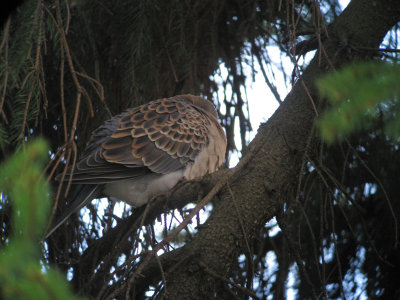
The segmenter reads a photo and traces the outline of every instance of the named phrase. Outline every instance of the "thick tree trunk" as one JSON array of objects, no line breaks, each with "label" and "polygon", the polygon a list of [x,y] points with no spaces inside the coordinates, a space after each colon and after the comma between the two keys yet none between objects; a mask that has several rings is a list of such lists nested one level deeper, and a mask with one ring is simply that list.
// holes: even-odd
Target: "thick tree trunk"
[{"label": "thick tree trunk", "polygon": [[260,128],[256,137],[250,145],[248,155],[252,156],[246,166],[235,176],[229,180],[227,185],[219,192],[220,200],[206,224],[198,233],[193,240],[184,247],[186,259],[171,270],[165,269],[167,293],[163,295],[170,299],[211,299],[223,282],[219,278],[229,278],[231,269],[240,254],[249,252],[248,246],[257,235],[258,230],[269,220],[278,215],[283,204],[293,200],[307,152],[314,144],[313,140],[314,134],[313,126],[316,115],[322,106],[313,82],[333,68],[338,68],[350,61],[366,58],[374,52],[364,50],[368,48],[377,48],[388,30],[400,19],[400,6],[397,0],[374,1],[368,0],[353,0],[346,9],[328,29],[329,36],[324,42],[311,63],[274,115]]}]

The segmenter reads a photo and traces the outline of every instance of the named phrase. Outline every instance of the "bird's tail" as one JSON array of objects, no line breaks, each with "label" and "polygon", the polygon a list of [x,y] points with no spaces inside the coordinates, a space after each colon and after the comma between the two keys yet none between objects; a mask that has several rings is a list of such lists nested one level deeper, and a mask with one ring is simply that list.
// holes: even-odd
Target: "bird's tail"
[{"label": "bird's tail", "polygon": [[64,223],[74,212],[79,211],[83,207],[87,205],[91,200],[99,196],[101,192],[101,185],[95,184],[80,184],[76,185],[71,185],[72,190],[69,191],[68,199],[72,199],[71,203],[66,209],[60,217],[53,223],[43,239],[44,240],[46,239]]}]

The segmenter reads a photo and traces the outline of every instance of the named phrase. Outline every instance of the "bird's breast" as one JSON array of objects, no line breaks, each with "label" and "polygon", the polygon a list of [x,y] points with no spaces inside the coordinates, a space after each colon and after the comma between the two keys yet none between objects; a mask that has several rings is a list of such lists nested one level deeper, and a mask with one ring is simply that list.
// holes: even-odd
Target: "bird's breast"
[{"label": "bird's breast", "polygon": [[109,197],[126,202],[127,203],[136,207],[144,205],[153,197],[158,194],[166,192],[176,185],[179,180],[183,178],[183,170],[178,170],[178,171],[166,174],[150,174],[136,178],[125,180],[112,182],[105,184],[104,194]]},{"label": "bird's breast", "polygon": [[202,177],[207,174],[215,172],[223,163],[225,159],[226,144],[226,140],[224,135],[220,133],[220,132],[213,122],[210,126],[208,136],[208,144],[203,147],[203,148],[196,157],[193,163],[188,164],[185,169],[184,173],[184,177],[189,180]]}]

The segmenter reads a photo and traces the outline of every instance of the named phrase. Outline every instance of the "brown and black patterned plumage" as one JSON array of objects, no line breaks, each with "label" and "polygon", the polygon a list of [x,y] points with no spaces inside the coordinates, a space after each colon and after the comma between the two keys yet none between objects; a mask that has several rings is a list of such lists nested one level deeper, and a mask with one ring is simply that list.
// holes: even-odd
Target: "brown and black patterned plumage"
[{"label": "brown and black patterned plumage", "polygon": [[225,135],[217,119],[217,113],[213,104],[201,97],[190,95],[180,95],[173,97],[156,100],[129,110],[110,119],[93,132],[90,140],[81,158],[73,171],[72,183],[77,185],[76,191],[72,193],[74,199],[69,209],[48,233],[46,238],[75,211],[87,204],[90,200],[103,194],[109,197],[124,201],[135,206],[142,206],[155,195],[167,191],[183,178],[190,179],[197,178],[214,171],[223,164],[226,148],[226,140]]}]

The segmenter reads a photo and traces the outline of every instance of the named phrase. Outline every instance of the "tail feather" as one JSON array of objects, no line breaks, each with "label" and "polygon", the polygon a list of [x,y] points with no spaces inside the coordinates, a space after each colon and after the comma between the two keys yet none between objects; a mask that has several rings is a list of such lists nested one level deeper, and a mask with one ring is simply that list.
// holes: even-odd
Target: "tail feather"
[{"label": "tail feather", "polygon": [[93,199],[99,196],[101,192],[102,185],[94,184],[86,184],[84,185],[78,185],[74,186],[74,191],[70,191],[73,193],[70,193],[72,201],[71,203],[63,213],[52,226],[49,230],[44,237],[44,240],[48,238],[52,234],[75,212],[80,210],[81,208],[85,206]]}]

